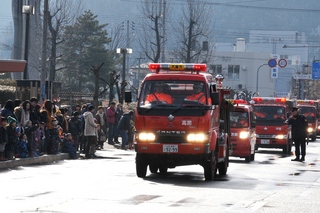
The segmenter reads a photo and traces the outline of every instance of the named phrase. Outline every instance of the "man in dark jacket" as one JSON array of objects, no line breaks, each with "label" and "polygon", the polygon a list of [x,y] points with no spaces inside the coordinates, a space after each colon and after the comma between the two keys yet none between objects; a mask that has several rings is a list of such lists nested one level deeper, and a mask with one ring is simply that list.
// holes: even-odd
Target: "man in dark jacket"
[{"label": "man in dark jacket", "polygon": [[134,113],[132,112],[134,111],[129,111],[128,113],[124,113],[120,119],[118,126],[119,133],[122,139],[121,149],[126,149],[126,147],[128,139],[128,134],[132,133],[130,132],[132,128],[131,129],[130,121]]},{"label": "man in dark jacket", "polygon": [[[296,158],[292,159],[292,161],[299,161],[303,162],[305,161],[306,149],[306,142],[305,140],[307,136],[307,131],[308,123],[305,117],[299,113],[298,108],[292,106],[291,110],[293,114],[293,116],[292,117],[288,119],[287,123],[292,126],[291,133],[292,131],[292,140],[294,141],[295,147],[295,152]],[[301,159],[300,156],[300,146],[301,148]]]}]

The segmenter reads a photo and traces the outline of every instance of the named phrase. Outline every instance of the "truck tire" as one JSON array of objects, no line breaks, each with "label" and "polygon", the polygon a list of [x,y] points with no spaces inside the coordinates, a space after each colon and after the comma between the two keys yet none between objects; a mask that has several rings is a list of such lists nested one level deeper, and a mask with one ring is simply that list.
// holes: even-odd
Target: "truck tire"
[{"label": "truck tire", "polygon": [[311,137],[311,142],[312,142],[316,141],[316,137],[317,133],[314,133]]},{"label": "truck tire", "polygon": [[254,161],[255,159],[255,151],[254,153],[250,155],[250,161]]},{"label": "truck tire", "polygon": [[205,181],[210,181],[214,180],[215,175],[217,170],[216,169],[216,154],[212,151],[209,156],[209,158],[206,162],[205,161],[203,166],[204,170],[204,173]]},{"label": "truck tire", "polygon": [[283,148],[283,153],[289,155],[291,154],[292,143],[290,139],[287,141],[287,145]]},{"label": "truck tire", "polygon": [[168,168],[165,166],[159,166],[159,170],[160,174],[165,175],[167,174]]},{"label": "truck tire", "polygon": [[158,171],[158,166],[155,164],[150,164],[149,167],[150,172],[153,173],[157,173]]},{"label": "truck tire", "polygon": [[[226,175],[227,173],[227,171],[229,163],[229,151],[228,152],[227,150],[226,155],[223,162],[218,163],[219,175]],[[228,148],[229,146],[227,147],[228,151],[230,149]]]},{"label": "truck tire", "polygon": [[138,177],[143,178],[146,176],[147,168],[148,165],[146,164],[144,158],[143,160],[143,156],[139,155],[139,153],[137,153],[136,158],[136,173]]},{"label": "truck tire", "polygon": [[250,155],[246,157],[245,158],[245,162],[249,163],[251,159],[250,156]]}]

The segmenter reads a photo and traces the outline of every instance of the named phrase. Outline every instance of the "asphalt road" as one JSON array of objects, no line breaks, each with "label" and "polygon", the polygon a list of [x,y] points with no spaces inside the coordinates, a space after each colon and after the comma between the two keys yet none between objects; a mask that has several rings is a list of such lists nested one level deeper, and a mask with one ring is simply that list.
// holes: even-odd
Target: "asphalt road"
[{"label": "asphalt road", "polygon": [[99,158],[87,160],[64,160],[45,165],[38,165],[18,167],[14,169],[0,171],[0,179],[2,184],[0,196],[1,204],[1,212],[113,212],[198,212],[319,212],[320,198],[320,144],[318,140],[307,145],[306,163],[289,161],[294,156],[284,156],[281,149],[259,149],[255,157],[255,162],[245,163],[244,159],[232,157],[228,171],[227,176],[217,176],[216,180],[211,182],[204,181],[202,166],[197,165],[178,167],[174,169],[168,169],[168,175],[152,174],[148,171],[146,178],[138,178],[135,173],[134,150],[125,151],[106,146],[106,150],[96,151]]}]

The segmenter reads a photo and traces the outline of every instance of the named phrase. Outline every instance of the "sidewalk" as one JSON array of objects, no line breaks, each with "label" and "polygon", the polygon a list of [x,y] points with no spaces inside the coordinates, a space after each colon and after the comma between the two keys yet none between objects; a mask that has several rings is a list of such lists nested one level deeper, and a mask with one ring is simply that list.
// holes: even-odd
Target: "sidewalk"
[{"label": "sidewalk", "polygon": [[[17,167],[22,166],[51,163],[57,161],[68,159],[70,159],[70,157],[68,153],[59,153],[61,154],[53,155],[45,155],[37,157],[21,158],[17,158],[14,160],[0,161],[0,170],[8,169]],[[102,150],[108,150],[119,149],[119,147],[117,146],[109,145],[108,143],[104,143],[104,149]],[[81,154],[78,152],[77,154],[79,158],[75,160],[78,160],[83,159],[84,155],[85,154]]]}]

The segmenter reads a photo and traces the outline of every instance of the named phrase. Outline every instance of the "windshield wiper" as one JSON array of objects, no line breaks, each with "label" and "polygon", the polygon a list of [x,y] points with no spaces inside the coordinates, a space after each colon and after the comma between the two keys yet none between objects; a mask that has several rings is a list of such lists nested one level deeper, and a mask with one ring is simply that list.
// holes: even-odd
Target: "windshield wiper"
[{"label": "windshield wiper", "polygon": [[153,106],[150,108],[146,109],[146,113],[147,112],[153,109],[158,108],[163,108],[161,107],[165,108],[172,107],[176,106],[171,104],[159,103],[161,104],[157,104]]},{"label": "windshield wiper", "polygon": [[172,110],[171,114],[177,113],[176,112],[181,110],[182,109],[193,109],[195,108],[207,110],[210,109],[210,106],[206,105],[198,104],[200,105],[191,105],[187,104],[189,105],[184,105],[173,111]]}]

